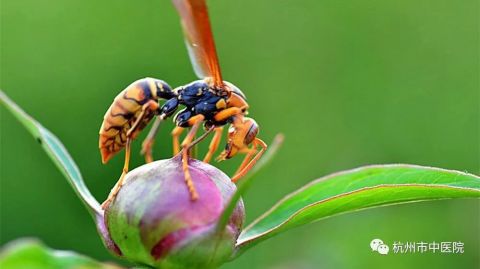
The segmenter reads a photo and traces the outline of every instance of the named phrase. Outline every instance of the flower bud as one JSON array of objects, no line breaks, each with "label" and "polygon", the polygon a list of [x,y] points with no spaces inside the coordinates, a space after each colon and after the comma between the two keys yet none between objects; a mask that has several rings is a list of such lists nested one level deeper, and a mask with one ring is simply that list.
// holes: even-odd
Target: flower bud
[{"label": "flower bud", "polygon": [[184,179],[181,158],[177,156],[171,159],[158,161],[144,165],[126,174],[125,182],[116,197],[106,209],[104,223],[109,235],[103,234],[111,241],[107,245],[113,252],[133,262],[144,264],[158,268],[214,268],[229,260],[234,250],[236,240],[240,233],[244,220],[244,206],[241,200],[237,205],[224,230],[217,231],[216,223],[236,190],[236,186],[231,181],[223,172],[208,164],[194,160],[189,160],[189,168],[194,184],[199,196],[198,200],[192,200]]}]

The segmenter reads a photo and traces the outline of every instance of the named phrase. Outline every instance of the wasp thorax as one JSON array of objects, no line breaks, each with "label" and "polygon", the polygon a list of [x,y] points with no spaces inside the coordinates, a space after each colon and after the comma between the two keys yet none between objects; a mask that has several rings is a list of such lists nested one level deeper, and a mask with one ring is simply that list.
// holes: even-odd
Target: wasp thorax
[{"label": "wasp thorax", "polygon": [[166,160],[162,160],[141,166],[127,174],[125,183],[116,197],[105,211],[105,223],[110,237],[116,247],[115,251],[131,261],[160,268],[208,268],[215,267],[229,259],[232,254],[244,220],[244,211],[243,202],[239,202],[225,229],[219,232],[216,231],[216,224],[227,203],[236,190],[235,186],[225,174],[211,165],[195,160],[190,160],[190,171],[194,184],[199,196],[198,200],[192,201],[188,190],[185,184],[180,157],[176,157]]}]

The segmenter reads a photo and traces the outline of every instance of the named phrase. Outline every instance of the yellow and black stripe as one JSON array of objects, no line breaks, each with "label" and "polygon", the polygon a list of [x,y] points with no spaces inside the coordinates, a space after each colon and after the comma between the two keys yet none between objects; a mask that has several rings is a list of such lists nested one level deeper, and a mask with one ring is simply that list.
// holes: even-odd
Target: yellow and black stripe
[{"label": "yellow and black stripe", "polygon": [[[127,139],[127,133],[138,117],[144,104],[151,100],[157,101],[159,98],[168,99],[175,96],[170,87],[163,81],[151,78],[144,78],[134,82],[116,96],[114,101],[105,114],[103,122],[99,132],[99,146],[102,157],[102,162],[106,163],[118,152],[125,147]],[[154,116],[154,112],[149,110],[138,127],[132,135],[133,140],[138,134],[150,121]]]}]

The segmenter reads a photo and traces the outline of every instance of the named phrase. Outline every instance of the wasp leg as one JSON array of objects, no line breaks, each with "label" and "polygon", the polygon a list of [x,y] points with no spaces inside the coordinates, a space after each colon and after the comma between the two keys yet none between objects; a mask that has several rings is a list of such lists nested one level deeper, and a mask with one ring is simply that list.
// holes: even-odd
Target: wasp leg
[{"label": "wasp leg", "polygon": [[130,151],[131,139],[127,137],[127,140],[125,148],[125,161],[121,176],[111,191],[107,199],[102,203],[101,207],[105,210],[111,202],[116,196],[118,192],[123,185],[125,176],[128,172],[129,161],[130,155]]},{"label": "wasp leg", "polygon": [[141,112],[134,123],[131,127],[127,132],[127,138],[132,136],[132,135],[136,130],[139,124],[140,124],[143,119],[145,115],[148,110],[154,111],[158,109],[159,105],[155,101],[151,100],[150,100],[142,106],[142,108]]},{"label": "wasp leg", "polygon": [[110,193],[108,197],[102,204],[102,209],[106,209],[110,203],[116,196],[123,185],[125,176],[129,170],[130,151],[131,145],[132,135],[140,123],[143,119],[146,113],[149,109],[153,111],[158,110],[158,105],[155,101],[150,101],[143,105],[142,110],[135,122],[127,132],[127,139],[125,149],[125,158],[123,170],[121,175],[119,179]]},{"label": "wasp leg", "polygon": [[144,155],[146,164],[147,163],[153,162],[152,149],[155,141],[155,137],[159,129],[159,127],[161,123],[164,119],[162,116],[158,116],[154,122],[152,127],[149,132],[147,136],[144,140],[142,144],[142,147],[141,154]]},{"label": "wasp leg", "polygon": [[182,167],[184,172],[185,180],[188,189],[191,195],[191,200],[198,200],[198,194],[193,184],[192,178],[188,168],[189,150],[192,146],[192,142],[197,132],[200,125],[204,119],[203,115],[199,114],[192,117],[188,120],[188,124],[193,127],[191,129],[185,138],[182,143]]},{"label": "wasp leg", "polygon": [[188,150],[189,150],[207,137],[215,128],[216,127],[212,127],[210,128],[199,137],[197,138],[192,142],[191,143],[187,149]]},{"label": "wasp leg", "polygon": [[262,147],[261,149],[252,160],[248,162],[248,164],[243,167],[238,173],[236,173],[232,179],[233,182],[236,182],[246,175],[253,167],[255,164],[261,157],[266,150],[267,146],[265,142],[258,138],[255,138],[254,142],[254,149],[258,146]]},{"label": "wasp leg", "polygon": [[180,151],[180,145],[179,138],[185,129],[185,128],[177,126],[172,130],[171,134],[173,138],[173,155],[177,155]]},{"label": "wasp leg", "polygon": [[[186,149],[187,150],[191,153],[192,153],[191,151],[192,149],[196,151],[197,150],[196,146],[208,136],[215,128],[214,126],[213,126],[208,129],[199,137],[194,140],[190,144]],[[195,156],[194,158],[196,158]]]},{"label": "wasp leg", "polygon": [[235,175],[239,174],[246,166],[246,165],[250,163],[250,161],[252,158],[257,152],[255,145],[250,149],[247,149],[247,153],[244,159],[241,164],[238,168],[236,172],[233,174]]},{"label": "wasp leg", "polygon": [[209,149],[206,155],[203,160],[204,162],[209,163],[216,150],[217,150],[220,142],[223,131],[223,127],[218,127],[214,129],[215,131],[214,137],[213,137],[209,146]]},{"label": "wasp leg", "polygon": [[245,108],[232,107],[222,110],[216,114],[215,115],[214,117],[215,121],[219,121],[220,122],[225,120],[231,117],[239,114],[243,114],[245,110]]},{"label": "wasp leg", "polygon": [[[213,156],[213,155],[218,148],[221,138],[223,130],[223,127],[219,127],[215,129],[215,134],[210,144],[209,149],[203,161],[207,163],[210,162],[210,161]],[[243,114],[246,108],[231,107],[223,110],[217,113],[214,117],[215,121],[217,121],[221,122],[226,120],[231,117],[236,115]]]}]

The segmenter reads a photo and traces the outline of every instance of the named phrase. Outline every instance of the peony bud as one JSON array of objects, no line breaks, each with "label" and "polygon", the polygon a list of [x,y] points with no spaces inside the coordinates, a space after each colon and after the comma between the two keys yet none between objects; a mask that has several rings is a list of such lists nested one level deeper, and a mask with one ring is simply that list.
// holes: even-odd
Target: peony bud
[{"label": "peony bud", "polygon": [[216,225],[221,214],[237,188],[224,173],[211,165],[195,160],[189,160],[189,167],[193,182],[199,196],[198,200],[192,201],[184,180],[184,176],[180,155],[171,159],[158,161],[144,165],[126,174],[125,182],[118,194],[105,211],[104,228],[99,230],[106,239],[107,247],[114,252],[130,261],[159,268],[214,268],[229,260],[234,250],[236,240],[240,233],[244,219],[244,207],[241,199],[229,220],[227,227],[222,231],[217,231]]}]

